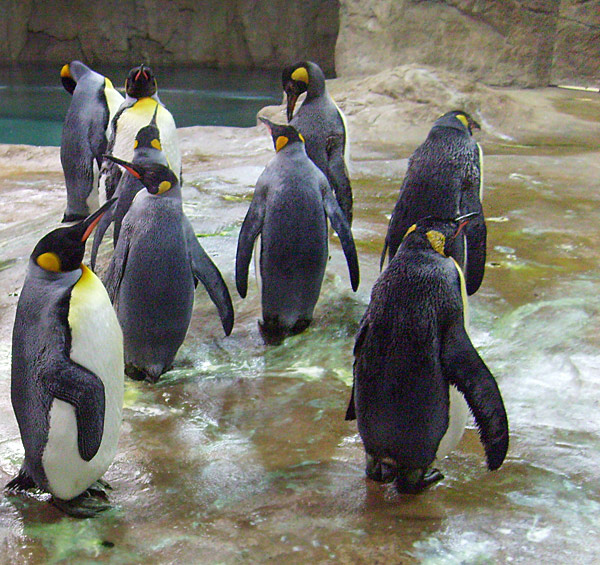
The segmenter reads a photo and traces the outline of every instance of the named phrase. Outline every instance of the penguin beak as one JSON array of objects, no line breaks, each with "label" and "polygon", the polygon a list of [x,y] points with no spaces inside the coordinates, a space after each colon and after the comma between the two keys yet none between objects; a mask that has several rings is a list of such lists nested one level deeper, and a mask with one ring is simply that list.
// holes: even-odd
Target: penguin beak
[{"label": "penguin beak", "polygon": [[107,159],[123,167],[124,168],[137,179],[141,179],[142,171],[132,163],[127,162],[108,154],[104,154],[102,158]]},{"label": "penguin beak", "polygon": [[81,238],[81,243],[85,242],[101,219],[104,214],[108,211],[117,200],[119,198],[115,197],[113,199],[107,200],[103,206],[94,213],[89,216],[78,226],[83,229],[83,234]]},{"label": "penguin beak", "polygon": [[300,94],[297,90],[294,81],[289,81],[286,85],[284,90],[285,90],[287,101],[286,113],[288,122],[292,119],[295,106]]},{"label": "penguin beak", "polygon": [[272,122],[266,118],[264,117],[259,117],[258,119],[266,126],[269,131],[269,132],[272,136]]},{"label": "penguin beak", "polygon": [[455,233],[454,238],[456,239],[459,235],[465,226],[473,219],[480,214],[477,212],[473,212],[468,214],[461,216],[455,219],[458,225],[457,231]]}]

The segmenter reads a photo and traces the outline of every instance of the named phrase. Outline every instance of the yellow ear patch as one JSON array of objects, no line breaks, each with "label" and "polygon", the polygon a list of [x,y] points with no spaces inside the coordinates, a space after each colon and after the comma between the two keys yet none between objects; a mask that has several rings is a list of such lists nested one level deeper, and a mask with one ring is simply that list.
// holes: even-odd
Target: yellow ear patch
[{"label": "yellow ear patch", "polygon": [[151,146],[156,149],[158,150],[162,150],[162,147],[160,141],[157,139],[153,139],[151,142]]},{"label": "yellow ear patch", "polygon": [[139,143],[137,139],[135,139],[134,142],[134,149],[136,149],[138,147]]},{"label": "yellow ear patch", "polygon": [[469,126],[468,120],[464,114],[457,114],[456,117],[468,130]]},{"label": "yellow ear patch", "polygon": [[408,235],[416,230],[417,225],[415,224],[414,224],[410,227],[409,227],[405,234],[403,239],[407,237]]},{"label": "yellow ear patch", "polygon": [[61,262],[59,257],[55,253],[51,252],[47,252],[42,254],[38,257],[36,261],[39,266],[45,270],[53,272],[61,272]]},{"label": "yellow ear patch", "polygon": [[286,146],[289,140],[286,136],[279,136],[276,140],[276,151],[280,151],[282,148]]},{"label": "yellow ear patch", "polygon": [[71,76],[69,64],[65,64],[61,69],[60,74],[61,77],[64,78],[72,78]]},{"label": "yellow ear patch", "polygon": [[171,189],[172,185],[172,183],[168,181],[165,180],[160,183],[158,189],[158,193],[161,194]]},{"label": "yellow ear patch", "polygon": [[291,74],[291,76],[292,80],[296,81],[300,81],[305,83],[308,84],[309,82],[308,72],[306,68],[305,67],[301,67],[297,69]]},{"label": "yellow ear patch", "polygon": [[433,249],[442,255],[446,256],[444,252],[445,240],[445,236],[441,233],[435,230],[431,230],[426,233],[426,235]]}]

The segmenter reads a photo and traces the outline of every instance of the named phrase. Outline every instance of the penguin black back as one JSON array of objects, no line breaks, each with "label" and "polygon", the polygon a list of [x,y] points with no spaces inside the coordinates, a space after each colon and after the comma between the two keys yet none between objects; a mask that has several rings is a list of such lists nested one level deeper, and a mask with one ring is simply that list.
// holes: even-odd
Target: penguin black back
[{"label": "penguin black back", "polygon": [[486,250],[486,229],[481,202],[482,192],[482,159],[480,147],[472,137],[472,130],[480,127],[466,112],[456,110],[443,115],[435,122],[426,140],[412,155],[389,225],[381,258],[382,267],[388,250],[390,261],[396,252],[408,228],[420,219],[427,216],[450,217],[476,212],[479,216],[466,227],[464,237],[458,242],[453,256],[465,270],[468,294],[472,294],[479,288],[484,274]]},{"label": "penguin black back", "polygon": [[[425,218],[409,228],[398,250],[373,287],[370,303],[361,321],[355,344],[354,385],[346,419],[356,418],[367,456],[367,475],[376,480],[396,480],[398,488],[404,492],[418,492],[443,476],[430,468],[450,430],[453,414],[449,385],[454,385],[463,396],[475,417],[490,469],[497,469],[504,459],[508,445],[508,424],[502,398],[494,378],[474,348],[465,330],[464,314],[466,291],[461,271],[451,254],[471,217],[454,220]],[[457,443],[463,428],[454,439],[450,438],[449,451]]]}]

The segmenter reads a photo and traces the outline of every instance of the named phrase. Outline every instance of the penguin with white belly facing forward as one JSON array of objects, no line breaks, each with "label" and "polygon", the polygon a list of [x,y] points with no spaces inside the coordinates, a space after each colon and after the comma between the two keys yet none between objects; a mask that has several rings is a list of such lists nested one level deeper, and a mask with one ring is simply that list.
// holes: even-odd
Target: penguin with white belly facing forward
[{"label": "penguin with white belly facing forward", "polygon": [[32,252],[26,277],[17,308],[12,341],[11,398],[25,451],[25,459],[19,474],[6,486],[9,491],[25,490],[35,486],[52,494],[54,504],[69,514],[83,517],[90,516],[109,507],[99,481],[115,456],[121,426],[124,383],[123,342],[121,329],[105,288],[93,272],[82,264],[86,240],[102,215],[115,201],[111,200],[81,223],[52,231],[40,240]]}]

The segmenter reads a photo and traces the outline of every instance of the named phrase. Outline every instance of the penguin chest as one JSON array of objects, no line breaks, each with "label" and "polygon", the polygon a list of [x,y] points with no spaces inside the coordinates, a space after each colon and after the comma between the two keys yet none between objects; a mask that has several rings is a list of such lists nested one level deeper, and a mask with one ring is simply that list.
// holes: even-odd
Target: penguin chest
[{"label": "penguin chest", "polygon": [[124,385],[123,346],[121,330],[115,313],[102,283],[87,267],[82,266],[83,274],[72,290],[69,308],[68,321],[71,332],[71,359],[96,375],[103,382],[105,395],[104,429],[99,450],[89,462],[80,457],[78,446],[78,432],[74,406],[59,399],[54,399],[50,410],[48,440],[43,454],[42,461],[50,491],[57,497],[68,500],[80,494],[103,475],[115,456],[121,425]]}]

